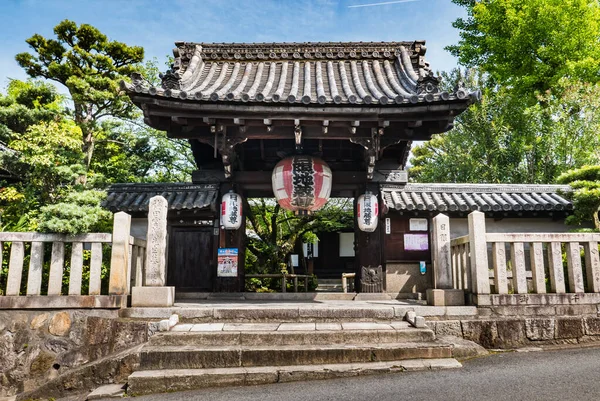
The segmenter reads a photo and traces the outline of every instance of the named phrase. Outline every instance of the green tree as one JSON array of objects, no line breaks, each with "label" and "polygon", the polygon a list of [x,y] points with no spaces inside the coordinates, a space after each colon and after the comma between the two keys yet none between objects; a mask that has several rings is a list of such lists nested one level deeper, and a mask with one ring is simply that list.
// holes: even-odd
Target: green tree
[{"label": "green tree", "polygon": [[[53,29],[57,39],[49,39],[37,34],[26,40],[35,53],[21,53],[16,56],[17,63],[24,68],[28,75],[35,78],[41,77],[58,82],[68,89],[74,107],[73,118],[82,131],[82,146],[84,165],[88,170],[92,160],[96,136],[99,131],[99,121],[104,117],[131,119],[136,113],[134,106],[127,96],[119,89],[119,82],[138,70],[144,55],[143,47],[129,46],[121,42],[111,41],[95,27],[87,24],[78,25],[74,21],[64,20]],[[80,180],[85,183],[87,177],[83,175]]]},{"label": "green tree", "polygon": [[33,230],[37,229],[37,217],[42,206],[59,202],[72,189],[75,182],[85,169],[82,163],[81,136],[81,129],[69,119],[57,122],[42,123],[30,126],[23,134],[19,135],[8,144],[10,151],[2,152],[2,165],[20,177],[19,181],[4,186],[0,192],[0,200],[4,206],[2,210],[2,224],[5,229],[14,230],[18,228]]},{"label": "green tree", "polygon": [[489,85],[484,76],[475,79],[466,74],[455,71],[446,76],[450,82],[467,77],[468,85],[483,86],[483,97],[481,103],[473,105],[456,119],[454,129],[414,148],[413,153],[411,176],[414,181],[427,182],[468,182],[551,183],[562,173],[570,169],[600,162],[600,113],[600,85],[565,79],[559,81],[554,90],[537,97],[537,103],[530,105],[525,104],[519,95],[508,88]]},{"label": "green tree", "polygon": [[478,67],[490,75],[492,83],[508,87],[526,97],[529,103],[536,101],[535,96],[555,87],[561,78],[566,77],[593,82],[600,80],[599,70],[600,64],[600,3],[596,0],[451,0],[456,4],[465,8],[468,15],[467,19],[459,18],[452,25],[460,30],[461,39],[457,45],[446,47],[453,55],[457,56],[461,64],[467,67]]},{"label": "green tree", "polygon": [[29,126],[42,122],[48,122],[62,119],[63,106],[64,98],[57,93],[55,86],[39,81],[29,81],[11,80],[8,85],[5,95],[0,94],[0,142],[7,143],[14,138],[15,134],[23,134]]},{"label": "green tree", "polygon": [[571,170],[563,174],[558,178],[558,182],[564,184],[570,184],[573,190],[569,195],[574,203],[574,214],[567,219],[567,223],[579,225],[593,220],[595,231],[600,231],[600,164],[593,166],[585,166],[579,169]]}]

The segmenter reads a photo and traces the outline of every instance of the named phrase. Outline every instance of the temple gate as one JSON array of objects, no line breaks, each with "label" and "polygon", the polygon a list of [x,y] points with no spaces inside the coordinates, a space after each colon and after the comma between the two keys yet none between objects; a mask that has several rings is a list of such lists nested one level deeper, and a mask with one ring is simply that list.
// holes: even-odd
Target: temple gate
[{"label": "temple gate", "polygon": [[[180,184],[180,192],[156,189],[171,198],[169,263],[167,280],[182,289],[209,291],[244,291],[244,224],[236,230],[224,230],[219,223],[218,200],[231,190],[245,198],[274,196],[271,177],[274,167],[284,158],[295,155],[306,155],[320,158],[332,169],[331,196],[357,198],[368,192],[374,194],[381,209],[378,219],[382,220],[388,211],[381,197],[383,188],[401,188],[408,182],[405,168],[412,141],[426,140],[453,127],[453,119],[481,96],[458,86],[451,92],[441,90],[439,78],[435,76],[424,58],[426,49],[424,40],[408,42],[332,43],[219,44],[177,42],[174,51],[175,61],[171,69],[163,75],[161,87],[154,87],[139,75],[134,75],[131,83],[123,83],[123,87],[135,104],[143,110],[146,125],[166,131],[169,137],[189,140],[197,166],[187,190]],[[384,287],[385,257],[384,224],[380,224],[371,232],[359,230],[357,223],[354,234],[356,287],[360,292],[363,272],[369,272],[363,290],[382,291]],[[214,274],[218,248],[237,248],[240,264],[235,277],[218,277]],[[183,205],[203,202],[213,207],[198,214]]]}]

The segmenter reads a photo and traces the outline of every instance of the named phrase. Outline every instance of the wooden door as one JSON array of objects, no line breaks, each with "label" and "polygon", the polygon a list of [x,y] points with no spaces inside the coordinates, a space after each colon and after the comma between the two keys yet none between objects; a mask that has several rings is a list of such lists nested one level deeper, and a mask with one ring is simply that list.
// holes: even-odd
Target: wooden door
[{"label": "wooden door", "polygon": [[213,258],[213,241],[212,228],[182,227],[171,227],[169,235],[168,267],[167,280],[168,286],[176,286],[176,291],[183,292],[211,292],[213,289],[213,283],[216,269]]}]

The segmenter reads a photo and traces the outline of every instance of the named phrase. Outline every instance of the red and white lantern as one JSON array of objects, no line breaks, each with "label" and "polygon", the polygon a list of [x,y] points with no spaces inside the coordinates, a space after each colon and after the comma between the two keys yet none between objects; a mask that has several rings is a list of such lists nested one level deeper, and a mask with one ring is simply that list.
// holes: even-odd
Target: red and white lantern
[{"label": "red and white lantern", "polygon": [[374,232],[377,227],[378,223],[379,208],[377,196],[370,192],[366,192],[364,195],[360,195],[357,200],[357,221],[360,230],[366,232]]},{"label": "red and white lantern", "polygon": [[272,184],[274,194],[280,206],[285,209],[293,211],[298,214],[308,214],[319,209],[326,204],[330,196],[331,190],[332,173],[328,165],[321,159],[305,155],[296,155],[281,160],[276,166],[272,175]]},{"label": "red and white lantern", "polygon": [[242,221],[242,201],[241,196],[231,191],[222,196],[221,211],[221,227],[227,230],[235,230],[240,228]]}]

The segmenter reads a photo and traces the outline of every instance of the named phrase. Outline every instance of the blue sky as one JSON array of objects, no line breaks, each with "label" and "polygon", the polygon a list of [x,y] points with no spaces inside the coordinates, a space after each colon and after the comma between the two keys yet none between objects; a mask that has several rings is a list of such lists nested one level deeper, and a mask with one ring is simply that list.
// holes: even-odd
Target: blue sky
[{"label": "blue sky", "polygon": [[448,70],[456,66],[456,60],[444,50],[444,46],[458,42],[458,32],[450,25],[456,18],[464,15],[464,11],[447,0],[415,0],[399,3],[365,7],[348,7],[355,5],[388,2],[393,0],[133,0],[0,0],[0,13],[4,22],[0,27],[0,88],[4,89],[9,78],[22,79],[27,77],[14,60],[15,54],[30,50],[24,40],[36,32],[48,37],[53,35],[52,28],[63,19],[70,19],[78,23],[88,23],[97,27],[111,39],[144,47],[147,58],[157,57],[162,62],[172,50],[174,41],[221,42],[286,42],[325,41],[397,41],[423,39],[427,40],[427,59],[434,70]]}]

